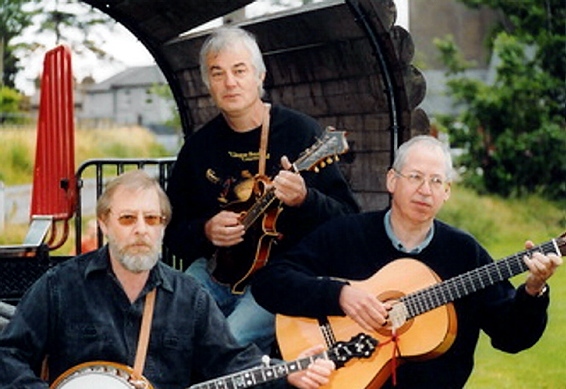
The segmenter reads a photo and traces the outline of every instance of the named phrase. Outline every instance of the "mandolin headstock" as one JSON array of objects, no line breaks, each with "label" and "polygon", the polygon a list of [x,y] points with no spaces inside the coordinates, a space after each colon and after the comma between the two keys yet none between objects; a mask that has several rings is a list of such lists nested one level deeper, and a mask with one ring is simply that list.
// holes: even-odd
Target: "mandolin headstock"
[{"label": "mandolin headstock", "polygon": [[320,139],[318,139],[316,143],[304,151],[294,164],[295,171],[311,170],[318,171],[319,167],[323,168],[327,165],[332,163],[337,160],[339,155],[346,153],[350,149],[346,140],[346,131],[338,131],[329,125],[325,130]]}]

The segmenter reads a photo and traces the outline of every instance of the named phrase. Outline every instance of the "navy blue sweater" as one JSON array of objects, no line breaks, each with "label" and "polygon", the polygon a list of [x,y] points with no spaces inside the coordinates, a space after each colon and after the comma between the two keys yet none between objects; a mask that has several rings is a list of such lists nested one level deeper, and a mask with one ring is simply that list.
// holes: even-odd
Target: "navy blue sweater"
[{"label": "navy blue sweater", "polygon": [[[338,301],[340,292],[346,282],[335,279],[364,280],[373,275],[385,265],[397,259],[409,257],[406,253],[398,251],[387,236],[384,225],[384,211],[380,211],[337,218],[326,223],[282,256],[275,258],[263,269],[259,271],[252,285],[252,291],[258,303],[272,312],[288,315],[319,318],[333,315],[344,316]],[[514,353],[532,346],[541,336],[545,328],[547,319],[546,310],[549,303],[548,297],[532,297],[524,291],[524,286],[515,289],[509,281],[502,281],[455,301],[457,320],[457,333],[455,341],[448,351],[437,358],[422,362],[404,363],[397,369],[398,377],[397,388],[462,388],[473,370],[473,355],[481,329],[489,336],[494,347],[504,351]],[[436,220],[434,237],[430,243],[421,253],[409,256],[425,264],[444,280],[492,262],[490,255],[468,234]],[[397,274],[401,279],[405,274]]]}]

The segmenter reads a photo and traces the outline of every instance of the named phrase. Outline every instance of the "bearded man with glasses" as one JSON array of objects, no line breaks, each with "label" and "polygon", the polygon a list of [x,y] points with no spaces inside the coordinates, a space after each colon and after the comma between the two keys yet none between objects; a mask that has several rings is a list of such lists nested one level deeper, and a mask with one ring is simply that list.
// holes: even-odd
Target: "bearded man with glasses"
[{"label": "bearded man with glasses", "polygon": [[[82,387],[97,388],[142,388],[168,389],[189,387],[196,376],[211,379],[262,364],[262,352],[254,345],[240,346],[232,336],[225,318],[210,295],[192,278],[159,261],[165,226],[171,218],[171,208],[168,198],[156,180],[142,170],[133,170],[119,176],[109,183],[98,201],[96,210],[98,223],[108,243],[100,249],[77,256],[47,271],[27,292],[20,302],[12,319],[0,334],[0,387],[35,389],[42,388],[62,389]],[[269,387],[288,388],[290,384],[303,389],[314,389],[327,382],[334,365],[331,360],[316,359],[306,370],[269,383]],[[303,356],[312,355],[321,351],[320,347],[307,350]]]}]

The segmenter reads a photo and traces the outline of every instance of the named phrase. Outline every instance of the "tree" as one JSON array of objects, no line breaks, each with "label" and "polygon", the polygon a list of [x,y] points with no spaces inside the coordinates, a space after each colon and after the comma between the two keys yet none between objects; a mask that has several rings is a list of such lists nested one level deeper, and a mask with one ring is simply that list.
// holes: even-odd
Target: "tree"
[{"label": "tree", "polygon": [[500,26],[489,43],[493,50],[493,54],[498,61],[494,83],[488,84],[463,76],[463,71],[471,65],[458,58],[458,51],[450,38],[436,42],[448,71],[448,88],[457,105],[463,108],[457,116],[440,118],[442,124],[447,126],[452,144],[466,149],[467,153],[458,161],[466,184],[473,186],[477,189],[508,196],[538,193],[552,199],[562,199],[566,197],[566,183],[562,177],[566,177],[566,87],[566,3],[562,0],[524,0],[520,1],[500,0],[459,0],[470,6],[486,5],[498,9],[506,18],[506,22]]},{"label": "tree", "polygon": [[[44,55],[47,50],[63,42],[71,47],[74,55],[79,56],[92,54],[99,60],[113,61],[113,58],[100,48],[104,39],[100,33],[103,26],[106,31],[115,24],[113,20],[99,11],[77,0],[0,0],[1,7],[0,18],[0,42],[4,40],[3,51],[3,61],[4,67],[3,78],[5,85],[13,87],[16,75],[21,69],[21,59],[36,55]],[[24,39],[24,35],[33,37]]]},{"label": "tree", "polygon": [[64,42],[70,45],[73,52],[80,55],[88,51],[94,53],[98,59],[108,59],[108,54],[99,48],[100,44],[100,38],[97,34],[97,26],[109,27],[115,23],[108,17],[90,6],[88,6],[78,0],[33,0],[43,11],[37,14],[35,20],[34,30],[39,33],[49,33],[54,40],[54,44],[57,45]]},{"label": "tree", "polygon": [[21,106],[23,102],[24,97],[19,93],[15,90],[6,86],[2,86],[0,89],[0,124],[20,124],[25,122],[25,117],[21,115],[22,111]]},{"label": "tree", "polygon": [[14,81],[15,75],[19,69],[17,59],[14,55],[14,51],[17,47],[10,44],[11,40],[21,34],[23,30],[32,24],[33,13],[24,10],[22,7],[29,0],[0,0],[0,70],[1,78],[0,83],[9,87],[14,87]]}]

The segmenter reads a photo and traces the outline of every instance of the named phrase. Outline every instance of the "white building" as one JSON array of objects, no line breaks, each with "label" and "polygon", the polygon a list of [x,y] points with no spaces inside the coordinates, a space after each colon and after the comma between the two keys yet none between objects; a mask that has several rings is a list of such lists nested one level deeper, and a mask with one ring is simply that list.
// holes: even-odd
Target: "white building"
[{"label": "white building", "polygon": [[153,126],[162,125],[172,118],[174,102],[156,94],[153,87],[167,85],[166,80],[156,65],[139,67],[132,67],[99,83],[93,84],[83,89],[82,110],[77,113],[77,118],[95,125],[99,122],[123,125],[133,125]]}]

